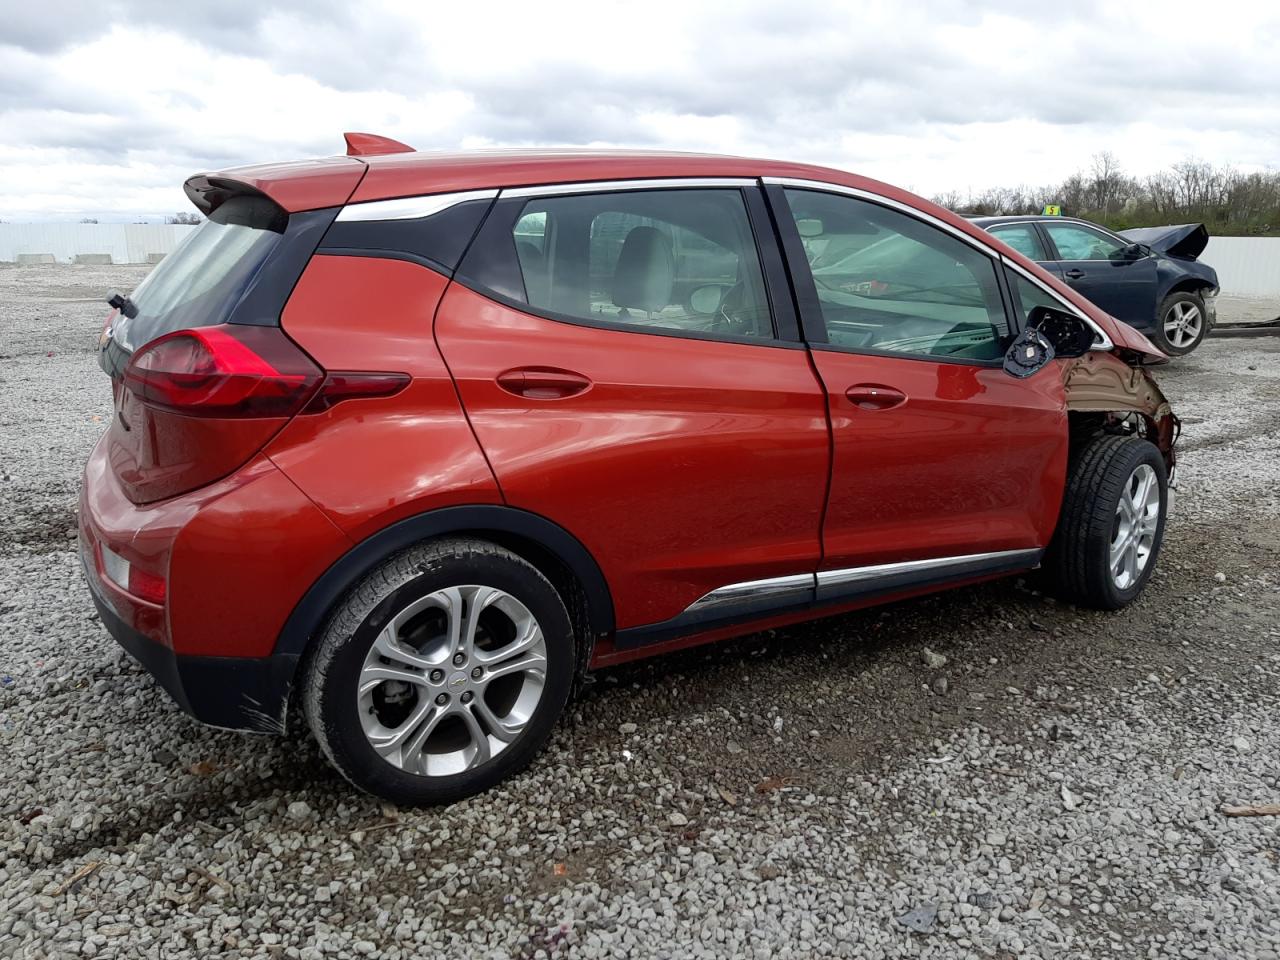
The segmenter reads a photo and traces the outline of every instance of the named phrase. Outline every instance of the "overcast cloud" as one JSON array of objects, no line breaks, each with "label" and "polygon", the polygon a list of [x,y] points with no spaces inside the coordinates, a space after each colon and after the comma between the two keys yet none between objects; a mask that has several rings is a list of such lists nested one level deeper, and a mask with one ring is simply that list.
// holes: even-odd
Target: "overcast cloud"
[{"label": "overcast cloud", "polygon": [[0,29],[0,220],[156,217],[188,208],[180,185],[191,173],[233,165],[341,152],[343,130],[380,132],[426,150],[508,145],[618,145],[760,155],[831,164],[924,192],[1055,182],[1109,149],[1131,173],[1148,174],[1188,156],[1255,169],[1280,167],[1280,15],[1274,2],[1074,2],[1068,5],[946,0],[817,4],[773,2],[505,3],[440,4],[386,0],[192,4],[157,0],[7,2]]}]

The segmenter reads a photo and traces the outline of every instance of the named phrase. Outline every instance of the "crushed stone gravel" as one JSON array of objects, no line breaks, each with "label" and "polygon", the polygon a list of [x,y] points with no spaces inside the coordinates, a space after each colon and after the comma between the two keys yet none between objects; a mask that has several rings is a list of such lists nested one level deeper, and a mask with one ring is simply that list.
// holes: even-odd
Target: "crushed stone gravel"
[{"label": "crushed stone gravel", "polygon": [[999,582],[781,630],[603,673],[569,710],[548,751],[525,773],[492,792],[442,810],[400,811],[351,790],[308,740],[242,736],[203,728],[187,718],[101,628],[82,583],[73,541],[79,469],[110,414],[108,385],[92,359],[107,289],[131,289],[146,268],[0,266],[0,958],[374,957],[587,958],[1258,958],[1280,958],[1280,816],[1225,817],[1222,807],[1280,802],[1280,338],[1214,340],[1157,374],[1185,422],[1178,504],[1158,570],[1142,599],[1117,615],[1078,610],[1043,597],[1032,578]]}]

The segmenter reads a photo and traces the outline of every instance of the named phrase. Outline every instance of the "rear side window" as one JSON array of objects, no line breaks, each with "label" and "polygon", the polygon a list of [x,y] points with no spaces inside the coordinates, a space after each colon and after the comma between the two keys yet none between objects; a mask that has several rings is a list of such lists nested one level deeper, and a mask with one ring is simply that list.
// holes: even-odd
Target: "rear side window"
[{"label": "rear side window", "polygon": [[137,309],[136,317],[119,319],[114,328],[114,340],[130,352],[162,335],[185,328],[217,324],[225,320],[247,286],[280,239],[289,219],[280,208],[266,198],[242,196],[228,199],[151,272],[130,296]]},{"label": "rear side window", "polygon": [[991,227],[989,232],[1018,252],[1035,261],[1046,261],[1050,259],[1034,226],[1028,223]]},{"label": "rear side window", "polygon": [[759,257],[740,191],[726,189],[635,191],[539,198],[528,201],[516,219],[512,234],[527,306],[553,316],[637,329],[764,339],[774,337]]}]

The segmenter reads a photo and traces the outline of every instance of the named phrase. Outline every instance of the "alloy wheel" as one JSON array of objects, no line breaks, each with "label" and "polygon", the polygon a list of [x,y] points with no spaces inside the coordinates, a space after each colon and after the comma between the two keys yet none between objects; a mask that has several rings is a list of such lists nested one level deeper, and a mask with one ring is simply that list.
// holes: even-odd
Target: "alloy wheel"
[{"label": "alloy wheel", "polygon": [[1185,299],[1172,305],[1166,313],[1163,322],[1163,328],[1166,339],[1174,347],[1180,349],[1188,347],[1195,343],[1200,336],[1203,325],[1203,314],[1198,305]]},{"label": "alloy wheel", "polygon": [[413,601],[391,617],[372,644],[359,675],[356,696],[363,733],[374,750],[389,763],[409,773],[424,776],[448,776],[480,767],[514,742],[524,730],[540,702],[546,680],[547,652],[545,637],[535,617],[521,601],[500,589],[479,585],[461,585],[440,590]]},{"label": "alloy wheel", "polygon": [[1161,507],[1160,486],[1155,471],[1149,464],[1141,463],[1135,467],[1124,487],[1117,507],[1109,555],[1110,572],[1117,589],[1128,590],[1139,580],[1151,557],[1159,524]]}]

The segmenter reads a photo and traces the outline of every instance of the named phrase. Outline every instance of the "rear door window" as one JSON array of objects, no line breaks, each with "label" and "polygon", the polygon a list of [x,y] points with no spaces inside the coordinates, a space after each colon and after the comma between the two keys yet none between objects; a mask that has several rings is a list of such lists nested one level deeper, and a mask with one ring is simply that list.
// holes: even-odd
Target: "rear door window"
[{"label": "rear door window", "polygon": [[989,232],[1018,252],[1035,261],[1046,261],[1050,259],[1037,231],[1031,223],[1019,223],[1017,224],[990,226]]},{"label": "rear door window", "polygon": [[115,342],[130,352],[162,335],[185,328],[217,324],[224,321],[285,230],[289,217],[277,206],[266,198],[243,196],[227,199],[142,281],[130,296],[138,312],[133,318],[120,317],[112,331]]},{"label": "rear door window", "polygon": [[772,339],[774,332],[759,257],[741,193],[728,188],[630,191],[530,199],[517,219],[512,232],[528,307],[555,317],[634,329],[753,339]]}]

